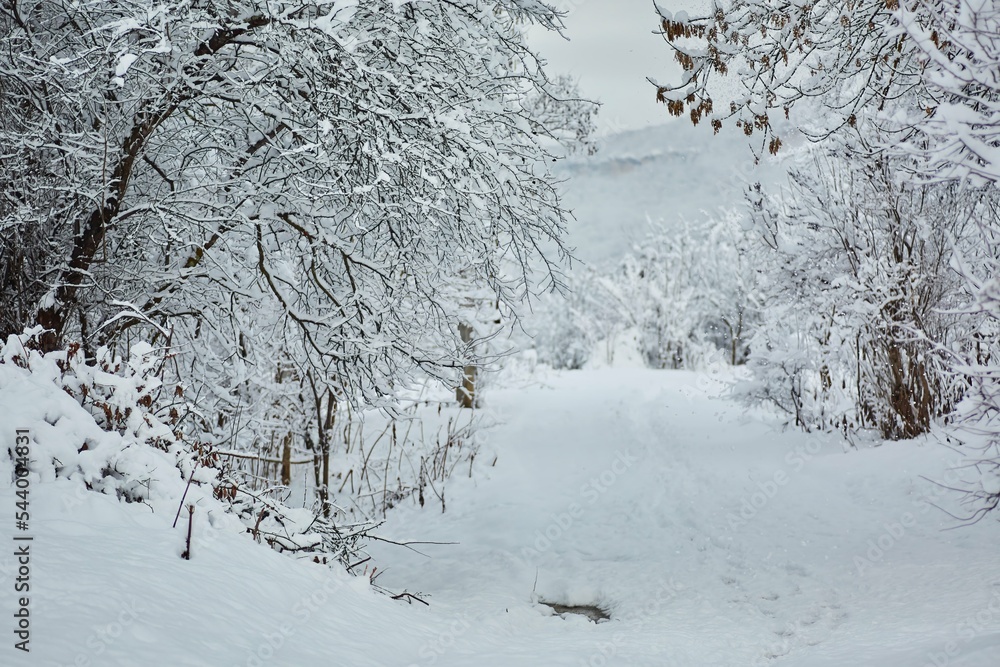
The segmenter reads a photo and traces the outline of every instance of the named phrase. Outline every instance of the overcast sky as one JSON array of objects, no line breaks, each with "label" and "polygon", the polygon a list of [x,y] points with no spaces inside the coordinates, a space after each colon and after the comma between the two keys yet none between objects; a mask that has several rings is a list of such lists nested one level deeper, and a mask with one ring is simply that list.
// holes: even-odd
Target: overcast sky
[{"label": "overcast sky", "polygon": [[[664,106],[655,102],[655,89],[645,78],[650,77],[664,82],[673,81],[679,76],[679,68],[673,60],[672,53],[659,35],[653,34],[659,24],[651,0],[556,0],[553,4],[568,11],[565,34],[568,40],[544,30],[532,29],[529,38],[534,47],[548,60],[550,73],[569,73],[579,80],[582,92],[587,96],[601,100],[600,133],[614,132],[665,123],[671,120]],[[687,9],[691,2],[683,0],[659,0],[661,7]]]}]

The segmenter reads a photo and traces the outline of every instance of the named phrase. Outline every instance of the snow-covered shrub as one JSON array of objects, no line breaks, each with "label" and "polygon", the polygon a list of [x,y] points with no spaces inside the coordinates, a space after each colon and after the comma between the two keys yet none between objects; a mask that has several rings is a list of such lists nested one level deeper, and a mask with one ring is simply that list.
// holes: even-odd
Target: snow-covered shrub
[{"label": "snow-covered shrub", "polygon": [[[308,509],[330,520],[355,522],[381,519],[386,509],[410,497],[416,502],[422,492],[433,494],[428,485],[432,480],[439,493],[446,478],[429,471],[436,457],[445,456],[449,471],[475,457],[482,413],[456,407],[454,383],[410,370],[408,381],[381,385],[382,399],[369,401],[345,387],[335,392],[318,379],[316,370],[302,360],[301,341],[291,332],[274,341],[262,331],[275,322],[262,307],[252,317],[249,313],[240,328],[247,338],[260,341],[254,350],[230,355],[216,341],[237,331],[217,335],[206,325],[200,334],[205,346],[176,354],[187,363],[169,363],[163,371],[167,385],[184,388],[185,402],[177,428],[189,437],[210,446],[223,473],[220,493],[233,498],[242,493],[264,495],[286,505]],[[470,355],[482,360],[495,355],[483,339],[498,328],[495,308],[466,306],[461,310],[464,319],[475,322],[475,346]]]},{"label": "snow-covered shrub", "polygon": [[537,353],[538,362],[559,369],[580,369],[587,363],[599,341],[606,340],[622,327],[620,317],[605,296],[599,273],[586,267],[580,266],[569,276],[565,292],[544,294],[535,305],[533,316],[528,322],[529,338],[524,341],[525,346],[531,346]]},{"label": "snow-covered shrub", "polygon": [[788,190],[774,196],[751,192],[755,223],[768,250],[764,298],[768,306],[753,341],[751,363],[757,381],[746,389],[748,396],[778,405],[806,429],[873,429],[887,439],[910,438],[927,431],[934,420],[950,413],[964,392],[965,382],[951,371],[951,355],[972,345],[979,318],[957,312],[971,296],[951,264],[956,249],[966,256],[983,256],[972,233],[991,193],[949,184],[911,184],[897,177],[902,165],[883,157],[865,163],[828,153],[816,156],[810,166],[792,171]]},{"label": "snow-covered shrub", "polygon": [[928,181],[984,184],[994,195],[978,219],[978,245],[988,253],[985,259],[976,253],[957,257],[956,267],[975,296],[971,309],[986,321],[976,333],[973,349],[955,357],[955,372],[967,378],[971,386],[963,409],[961,426],[975,450],[970,455],[970,466],[981,478],[967,489],[974,519],[1000,507],[1000,255],[1000,150],[1000,77],[1000,4],[973,0],[929,0],[913,6],[901,4],[896,16],[900,31],[912,43],[923,61],[923,81],[934,98],[912,131],[904,134],[906,151],[918,159],[917,176]]},{"label": "snow-covered shrub", "polygon": [[[154,511],[173,516],[182,503],[194,506],[217,527],[238,530],[241,522],[244,530],[275,548],[348,564],[353,561],[373,523],[369,520],[338,523],[307,509],[289,507],[274,493],[231,487],[218,450],[208,443],[190,438],[184,431],[182,415],[192,407],[178,393],[163,395],[159,378],[165,360],[163,352],[143,342],[134,343],[128,357],[120,357],[106,349],[98,350],[96,364],[87,364],[78,345],[44,354],[38,350],[39,328],[20,336],[10,335],[0,351],[0,413],[18,421],[8,425],[28,430],[32,439],[28,470],[42,482],[64,479],[77,484],[81,491],[113,495],[124,501],[148,504]],[[12,439],[7,454],[12,458]]]},{"label": "snow-covered shrub", "polygon": [[[748,350],[748,335],[759,306],[756,296],[756,271],[751,257],[752,247],[735,211],[718,219],[669,227],[659,223],[610,271],[579,269],[570,276],[568,296],[551,296],[538,311],[532,325],[540,361],[557,368],[577,368],[615,348],[617,339],[632,337],[645,365],[654,368],[696,368],[721,357],[733,364],[744,363]],[[605,357],[601,363],[614,363]]]},{"label": "snow-covered shrub", "polygon": [[442,512],[447,508],[446,488],[452,475],[471,476],[485,430],[491,423],[486,412],[458,408],[448,397],[448,388],[431,386],[416,394],[393,415],[370,413],[363,420],[345,421],[337,434],[338,445],[331,469],[331,483],[340,482],[330,493],[335,505],[350,516],[381,518],[388,509],[405,502],[440,507]]},{"label": "snow-covered shrub", "polygon": [[335,405],[323,432],[326,449],[321,449],[301,427],[303,422],[261,424],[265,429],[250,440],[225,440],[216,451],[227,496],[266,495],[286,505],[304,508],[335,522],[369,522],[381,520],[387,510],[405,501],[423,505],[434,500],[444,509],[446,484],[453,473],[471,474],[488,418],[484,411],[457,408],[451,388],[429,379],[422,388],[401,393],[393,411],[366,410],[358,412],[346,402]]},{"label": "snow-covered shrub", "polygon": [[[156,374],[162,358],[145,343],[135,344],[129,357],[124,359],[102,349],[98,365],[87,366],[77,345],[44,355],[37,350],[37,330],[21,336],[9,336],[0,353],[4,411],[18,415],[43,445],[33,450],[32,470],[43,479],[64,478],[80,481],[86,488],[116,496],[130,503],[177,498],[196,462],[196,453],[176,437],[168,421],[162,421],[153,405],[159,385]],[[205,468],[197,479],[211,490],[216,473]],[[18,388],[34,397],[26,402]]]},{"label": "snow-covered shrub", "polygon": [[995,223],[1000,217],[1000,197],[996,197],[990,216],[979,221],[979,239],[982,247],[990,249],[994,255],[979,262],[960,256],[954,258],[954,266],[975,296],[969,304],[969,313],[981,318],[980,327],[973,333],[971,346],[953,355],[954,370],[970,383],[966,397],[957,410],[959,419],[948,433],[948,438],[954,438],[970,447],[970,467],[978,474],[978,480],[968,483],[964,488],[970,512],[968,519],[975,520],[1000,507],[1000,232]]}]

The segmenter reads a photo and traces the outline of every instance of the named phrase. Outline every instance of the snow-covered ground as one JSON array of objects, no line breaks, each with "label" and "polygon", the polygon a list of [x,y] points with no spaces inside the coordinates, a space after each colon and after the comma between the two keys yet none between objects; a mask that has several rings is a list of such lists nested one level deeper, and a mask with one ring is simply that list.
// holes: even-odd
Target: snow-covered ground
[{"label": "snow-covered ground", "polygon": [[[379,532],[387,538],[453,543],[417,546],[423,554],[383,543],[372,548],[383,587],[422,593],[430,605],[401,603],[371,592],[366,580],[282,556],[239,535],[197,524],[192,561],[181,560],[183,529],[171,529],[172,514],[78,490],[67,481],[38,483],[32,488],[32,652],[13,651],[13,549],[9,540],[0,558],[6,639],[0,665],[310,665],[378,666],[725,665],[941,667],[996,667],[1000,662],[1000,529],[994,519],[950,531],[956,522],[930,504],[954,507],[954,498],[920,477],[947,480],[958,455],[936,443],[908,442],[854,450],[835,437],[783,432],[766,413],[747,413],[719,395],[719,384],[695,373],[612,368],[548,375],[536,386],[492,392],[489,404],[504,420],[488,437],[493,456],[471,479],[453,479],[444,514],[438,505],[397,508]],[[567,605],[594,605],[609,611],[612,620],[595,624],[580,616],[558,617],[537,599]],[[15,501],[13,488],[5,485],[0,495],[0,534],[9,537]],[[15,429],[18,416],[0,409],[0,428]]]}]

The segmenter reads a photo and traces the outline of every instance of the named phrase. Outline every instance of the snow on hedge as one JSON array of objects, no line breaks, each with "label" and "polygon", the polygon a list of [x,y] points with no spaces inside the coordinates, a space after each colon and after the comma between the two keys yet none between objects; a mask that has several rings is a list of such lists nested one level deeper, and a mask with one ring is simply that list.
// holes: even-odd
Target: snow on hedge
[{"label": "snow on hedge", "polygon": [[13,477],[14,437],[19,428],[30,431],[29,475],[33,483],[50,483],[62,478],[77,485],[64,501],[72,504],[90,492],[112,495],[127,503],[142,503],[172,519],[182,507],[194,507],[197,517],[206,516],[213,527],[246,532],[277,550],[328,562],[326,556],[345,564],[354,559],[369,523],[342,527],[308,510],[288,508],[274,495],[241,491],[226,481],[211,447],[186,440],[175,427],[187,406],[180,392],[164,398],[157,375],[164,360],[163,352],[141,341],[133,345],[127,358],[117,356],[105,348],[97,349],[93,363],[88,364],[78,346],[42,355],[36,348],[37,331],[9,337],[0,351],[0,444],[8,454],[0,459],[0,473]]},{"label": "snow on hedge", "polygon": [[[174,436],[172,429],[149,410],[159,385],[154,372],[161,358],[146,342],[133,345],[128,359],[115,356],[105,349],[98,351],[97,365],[85,365],[82,353],[75,347],[43,355],[33,348],[31,335],[9,336],[0,353],[0,403],[4,424],[0,440],[11,453],[15,429],[29,429],[32,440],[29,470],[42,484],[60,477],[79,483],[80,487],[115,496],[128,502],[145,502],[158,512],[176,508],[192,474],[195,482],[188,492],[187,503],[219,505],[211,494],[217,471],[204,466],[195,471],[195,454]],[[2,465],[11,466],[9,456]]]}]

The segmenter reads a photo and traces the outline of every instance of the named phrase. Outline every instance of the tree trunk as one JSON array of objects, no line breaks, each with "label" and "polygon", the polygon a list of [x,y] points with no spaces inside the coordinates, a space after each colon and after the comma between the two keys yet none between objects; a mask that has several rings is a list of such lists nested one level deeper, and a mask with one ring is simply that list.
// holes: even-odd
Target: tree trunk
[{"label": "tree trunk", "polygon": [[[456,398],[460,407],[465,408],[472,408],[477,407],[476,384],[478,369],[476,365],[466,365],[463,369],[463,376],[461,385],[456,388]],[[473,330],[471,326],[464,323],[459,323],[459,330],[462,342],[468,345],[472,342],[472,338]]]}]

